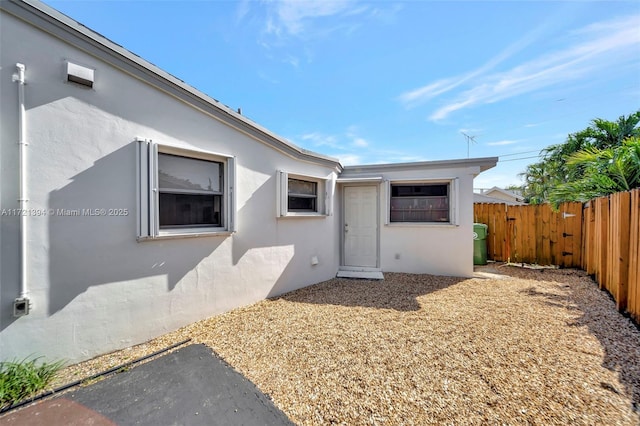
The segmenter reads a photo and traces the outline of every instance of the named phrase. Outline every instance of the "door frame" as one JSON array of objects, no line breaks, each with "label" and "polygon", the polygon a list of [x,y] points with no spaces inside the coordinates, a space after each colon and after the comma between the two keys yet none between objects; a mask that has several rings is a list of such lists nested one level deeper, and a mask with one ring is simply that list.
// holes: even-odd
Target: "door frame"
[{"label": "door frame", "polygon": [[[341,204],[339,234],[340,232],[340,266],[344,268],[373,269],[380,269],[380,230],[381,226],[380,215],[380,203],[381,185],[378,181],[374,183],[346,183],[342,184]],[[376,267],[356,266],[346,266],[345,257],[345,245],[346,241],[344,229],[345,228],[346,210],[346,187],[374,187],[376,190],[376,261]]]}]

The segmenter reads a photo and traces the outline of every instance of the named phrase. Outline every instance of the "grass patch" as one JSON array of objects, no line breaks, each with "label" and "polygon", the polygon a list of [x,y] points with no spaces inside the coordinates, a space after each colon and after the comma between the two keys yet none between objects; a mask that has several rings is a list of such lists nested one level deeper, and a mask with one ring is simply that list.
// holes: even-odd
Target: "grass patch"
[{"label": "grass patch", "polygon": [[51,363],[44,362],[38,363],[39,358],[32,359],[26,358],[21,361],[14,361],[0,362],[0,410],[9,407],[27,398],[34,396],[38,392],[44,390],[62,367],[64,361],[59,361]]}]

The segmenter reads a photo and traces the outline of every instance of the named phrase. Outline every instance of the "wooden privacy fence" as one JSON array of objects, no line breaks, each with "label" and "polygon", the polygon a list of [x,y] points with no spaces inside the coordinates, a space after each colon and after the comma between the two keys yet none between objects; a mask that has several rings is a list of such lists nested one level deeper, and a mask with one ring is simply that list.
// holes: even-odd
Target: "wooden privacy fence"
[{"label": "wooden privacy fence", "polygon": [[474,221],[488,225],[487,246],[488,259],[499,261],[520,262],[581,268],[594,276],[601,289],[605,289],[613,296],[620,311],[627,311],[636,321],[640,323],[640,188],[592,200],[586,203],[563,203],[556,213],[547,205],[508,206],[504,204],[474,204]]},{"label": "wooden privacy fence", "polygon": [[605,289],[613,296],[619,311],[627,311],[638,323],[640,320],[640,188],[631,191],[618,193],[605,197],[594,199],[585,204],[584,213],[584,230],[582,268],[589,274],[594,275],[601,289]]},{"label": "wooden privacy fence", "polygon": [[474,222],[488,224],[487,249],[487,255],[490,260],[502,261],[532,263],[543,265],[557,265],[563,267],[581,267],[582,237],[582,203],[563,203],[557,212],[553,211],[548,204],[538,205],[509,206],[505,204],[474,204]]}]

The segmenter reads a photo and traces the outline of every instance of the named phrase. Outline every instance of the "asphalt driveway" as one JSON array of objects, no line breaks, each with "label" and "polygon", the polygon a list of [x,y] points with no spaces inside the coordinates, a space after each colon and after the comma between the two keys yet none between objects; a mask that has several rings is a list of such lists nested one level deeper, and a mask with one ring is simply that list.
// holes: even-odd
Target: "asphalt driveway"
[{"label": "asphalt driveway", "polygon": [[0,425],[45,425],[49,426],[90,425],[294,425],[276,405],[251,382],[231,367],[206,346],[193,344],[85,387],[81,387],[55,398],[45,400],[25,408],[4,414],[0,419]]}]

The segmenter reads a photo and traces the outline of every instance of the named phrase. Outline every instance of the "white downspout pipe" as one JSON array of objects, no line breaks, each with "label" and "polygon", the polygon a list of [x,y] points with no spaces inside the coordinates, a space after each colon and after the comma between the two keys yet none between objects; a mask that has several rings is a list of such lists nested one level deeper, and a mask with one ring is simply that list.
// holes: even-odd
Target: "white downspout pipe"
[{"label": "white downspout pipe", "polygon": [[27,164],[26,119],[24,94],[25,78],[25,65],[20,63],[16,63],[17,73],[13,76],[13,80],[18,83],[18,120],[19,128],[18,132],[19,136],[18,140],[19,150],[19,194],[20,230],[20,298],[27,303],[25,315],[28,312],[28,304],[27,249],[27,233],[28,229],[27,214],[28,193],[26,180]]}]

